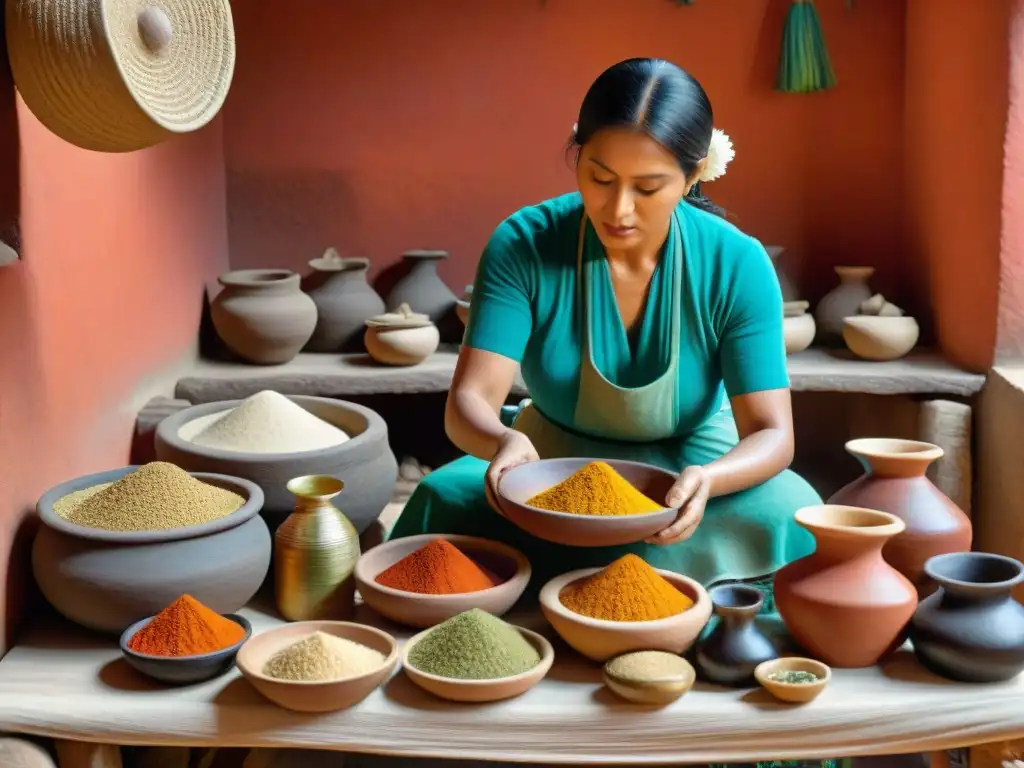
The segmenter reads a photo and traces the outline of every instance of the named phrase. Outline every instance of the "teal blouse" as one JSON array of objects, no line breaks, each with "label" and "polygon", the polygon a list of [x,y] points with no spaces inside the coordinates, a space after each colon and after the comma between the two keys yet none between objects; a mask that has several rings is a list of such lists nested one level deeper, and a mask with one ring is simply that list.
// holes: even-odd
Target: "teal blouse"
[{"label": "teal blouse", "polygon": [[[570,193],[521,209],[500,224],[490,239],[478,264],[464,345],[505,356],[521,364],[522,375],[534,404],[549,419],[572,430],[576,407],[581,354],[576,265],[578,231],[583,210],[580,194]],[[724,397],[789,387],[783,336],[782,296],[774,270],[763,245],[721,218],[682,202],[678,208],[683,257],[682,330],[679,353],[679,436],[690,434],[720,410]],[[628,335],[619,313],[604,251],[594,230],[588,225],[583,259],[594,261],[592,352],[595,366],[608,380],[620,387],[642,387],[666,370],[669,360],[673,264],[667,263],[675,248],[663,248],[638,325]]]}]

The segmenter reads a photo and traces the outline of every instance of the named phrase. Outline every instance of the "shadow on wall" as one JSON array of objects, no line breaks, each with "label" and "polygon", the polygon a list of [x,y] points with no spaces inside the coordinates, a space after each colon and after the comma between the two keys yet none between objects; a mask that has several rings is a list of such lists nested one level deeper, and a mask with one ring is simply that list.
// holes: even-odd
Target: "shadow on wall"
[{"label": "shadow on wall", "polygon": [[12,254],[8,249],[20,254],[21,250],[20,233],[20,144],[14,83],[7,56],[6,37],[3,18],[0,16],[0,252],[0,262],[0,266],[9,261]]}]

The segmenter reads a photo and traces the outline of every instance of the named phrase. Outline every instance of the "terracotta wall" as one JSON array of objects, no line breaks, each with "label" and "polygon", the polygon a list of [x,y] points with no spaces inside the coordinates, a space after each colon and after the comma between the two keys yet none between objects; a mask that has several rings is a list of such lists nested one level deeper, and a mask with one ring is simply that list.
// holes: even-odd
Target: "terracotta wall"
[{"label": "terracotta wall", "polygon": [[396,5],[375,0],[303,0],[301,13],[288,14],[286,24],[272,2],[235,5],[240,58],[224,117],[232,265],[303,268],[330,243],[349,255],[368,255],[378,270],[412,247],[444,247],[454,254],[441,273],[456,290],[470,280],[483,243],[500,219],[520,206],[570,189],[574,182],[562,151],[586,88],[602,68],[629,56],[651,55],[669,58],[694,72],[712,96],[718,124],[733,137],[739,155],[727,176],[707,191],[735,214],[740,225],[768,242],[788,246],[790,263],[812,300],[832,287],[834,263],[877,264],[879,288],[925,305],[926,289],[902,262],[902,161],[905,3],[895,0],[857,0],[851,13],[843,0],[817,2],[842,87],[814,96],[784,95],[773,90],[782,27],[789,0],[734,2],[702,0],[685,7],[669,0],[524,0],[515,3],[450,0]]},{"label": "terracotta wall", "polygon": [[29,543],[23,523],[42,490],[75,474],[126,464],[136,410],[148,391],[161,388],[161,379],[193,354],[200,316],[203,284],[227,264],[221,129],[219,125],[151,150],[125,155],[106,155],[78,150],[48,133],[20,103],[22,263],[0,269],[0,577],[0,656],[5,650],[30,581],[27,566]]}]

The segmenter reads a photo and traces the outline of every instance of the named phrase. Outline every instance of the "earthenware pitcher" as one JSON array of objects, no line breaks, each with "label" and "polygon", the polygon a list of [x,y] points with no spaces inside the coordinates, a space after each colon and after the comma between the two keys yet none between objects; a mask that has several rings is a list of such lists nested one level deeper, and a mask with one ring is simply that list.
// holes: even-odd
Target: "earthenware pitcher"
[{"label": "earthenware pitcher", "polygon": [[778,653],[772,642],[756,625],[755,619],[763,604],[763,593],[751,585],[736,584],[715,586],[709,592],[717,622],[709,634],[696,645],[695,656],[697,672],[702,679],[716,684],[739,687],[751,687],[755,685],[754,670],[760,663],[777,658]]},{"label": "earthenware pitcher", "polygon": [[811,532],[816,540],[815,552],[783,567],[774,578],[774,595],[779,614],[793,638],[814,657],[834,667],[851,668],[871,666],[902,640],[904,630],[917,605],[917,594],[912,584],[882,558],[882,546],[905,529],[905,524],[896,516],[875,510],[841,505],[818,505],[799,509],[795,515],[796,522]]},{"label": "earthenware pitcher", "polygon": [[938,590],[920,603],[910,623],[910,636],[916,656],[923,665],[943,677],[964,682],[992,682],[1010,680],[1024,670],[1024,609],[1011,595],[1011,590],[1024,580],[1024,564],[1010,557],[978,552],[963,552],[940,555],[929,559],[925,565],[925,573],[938,584]]},{"label": "earthenware pitcher", "polygon": [[887,561],[914,583],[921,598],[934,591],[934,583],[924,575],[924,564],[930,557],[951,552],[970,551],[972,542],[972,525],[966,514],[927,478],[926,473],[929,466],[944,455],[940,446],[925,442],[899,439],[868,438],[849,441],[845,447],[862,465],[865,474],[836,492],[828,500],[829,504],[857,506],[884,511],[899,517],[905,524],[905,529],[886,544],[883,554]]},{"label": "earthenware pitcher", "polygon": [[875,270],[871,267],[838,266],[834,268],[841,282],[823,297],[816,306],[814,314],[818,332],[818,340],[823,343],[836,346],[842,346],[843,318],[858,314],[861,303],[872,297],[869,281]]},{"label": "earthenware pitcher", "polygon": [[404,303],[409,305],[414,312],[425,314],[436,324],[441,323],[453,310],[456,305],[457,297],[443,281],[437,273],[437,262],[448,257],[447,251],[433,250],[412,250],[404,253],[403,258],[409,265],[409,272],[397,282],[388,295],[387,300],[388,311],[396,311]]},{"label": "earthenware pitcher", "polygon": [[316,327],[305,349],[311,352],[332,353],[362,350],[362,338],[366,319],[385,312],[384,301],[368,283],[366,277],[370,261],[365,258],[341,258],[335,249],[330,248],[319,258],[308,261],[314,272],[309,278],[308,294],[316,305],[318,313]]},{"label": "earthenware pitcher", "polygon": [[330,501],[344,489],[344,482],[328,475],[311,475],[293,479],[286,486],[296,498],[294,512],[276,529],[274,546],[275,593],[279,612],[287,621],[349,619],[354,611],[355,582],[353,572],[360,553],[359,537],[351,521]]},{"label": "earthenware pitcher", "polygon": [[312,299],[300,290],[300,275],[289,270],[271,269],[251,269],[227,272],[218,278],[223,289],[211,303],[212,322],[220,338],[232,352],[249,362],[257,364],[282,364],[294,358],[311,337],[317,321],[317,309]]}]

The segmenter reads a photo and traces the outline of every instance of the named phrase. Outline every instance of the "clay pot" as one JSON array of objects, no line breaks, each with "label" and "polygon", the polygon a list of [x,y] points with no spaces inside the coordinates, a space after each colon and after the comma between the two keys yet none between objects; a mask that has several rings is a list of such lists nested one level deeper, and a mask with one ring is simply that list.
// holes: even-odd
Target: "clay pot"
[{"label": "clay pot", "polygon": [[395,312],[403,304],[408,304],[414,312],[426,314],[433,323],[438,324],[452,311],[456,304],[456,296],[441,279],[437,273],[437,262],[448,257],[448,252],[439,250],[412,250],[404,253],[403,257],[409,265],[409,272],[394,285],[387,298],[387,309]]},{"label": "clay pot", "polygon": [[352,351],[358,351],[362,346],[364,324],[367,319],[385,311],[384,301],[367,282],[366,275],[370,261],[364,258],[342,259],[333,248],[327,250],[321,258],[308,261],[315,273],[310,277],[310,287],[307,292],[317,308],[317,322],[313,333],[306,347],[307,351],[326,353]]},{"label": "clay pot", "polygon": [[882,546],[906,527],[897,516],[875,510],[842,505],[818,505],[798,510],[794,520],[815,535],[816,551],[778,570],[774,582],[775,601],[780,615],[791,635],[816,658],[834,667],[853,668],[871,666],[902,641],[902,634],[917,605],[917,594],[912,584],[882,558]]},{"label": "clay pot", "polygon": [[875,271],[873,267],[847,267],[841,266],[834,268],[840,280],[840,284],[827,293],[819,302],[814,313],[820,339],[823,343],[834,345],[842,345],[843,322],[844,318],[857,315],[861,304],[873,296],[868,281]]},{"label": "clay pot", "polygon": [[917,343],[920,331],[918,323],[914,318],[905,316],[880,316],[859,315],[844,318],[842,335],[848,349],[859,358],[876,361],[886,361],[901,358],[910,352]]},{"label": "clay pot", "polygon": [[813,340],[816,332],[816,325],[812,315],[807,314],[809,303],[805,301],[788,301],[784,303],[784,313],[783,326],[786,355],[794,354],[803,351],[809,347]]},{"label": "clay pot", "polygon": [[755,619],[763,604],[763,594],[753,586],[737,584],[733,585],[721,585],[708,590],[718,620],[713,630],[697,644],[695,658],[697,671],[702,679],[717,684],[740,687],[751,687],[755,685],[754,671],[760,663],[777,658],[778,653],[774,645],[756,625]]},{"label": "clay pot", "polygon": [[963,552],[940,555],[929,559],[925,565],[926,574],[938,584],[938,590],[920,603],[910,623],[910,636],[916,656],[923,665],[942,677],[965,682],[994,682],[1012,679],[1024,670],[1024,609],[1011,595],[1011,590],[1024,580],[1024,564],[1009,557],[979,552]]},{"label": "clay pot", "polygon": [[227,272],[218,278],[224,288],[211,303],[211,317],[217,333],[231,351],[249,362],[257,364],[282,364],[294,358],[311,337],[317,322],[317,309],[312,299],[301,291],[299,274],[288,270],[253,269]]},{"label": "clay pot", "polygon": [[795,301],[798,297],[798,293],[792,281],[779,263],[780,256],[785,252],[785,248],[781,246],[766,246],[766,250],[773,264],[780,287],[782,295],[784,301]]},{"label": "clay pot", "polygon": [[396,312],[384,314],[368,319],[365,323],[364,343],[369,354],[376,362],[387,365],[404,366],[415,365],[424,361],[439,348],[440,337],[439,330],[425,314],[412,312],[408,304],[402,304]]},{"label": "clay pot", "polygon": [[943,450],[934,444],[905,439],[869,438],[849,441],[845,447],[861,464],[865,471],[863,476],[843,487],[828,499],[829,504],[858,506],[885,511],[898,517],[905,523],[905,530],[891,539],[882,551],[885,559],[913,583],[922,598],[933,591],[934,585],[925,577],[924,564],[929,558],[940,554],[969,551],[972,543],[972,528],[970,518],[925,476],[929,465],[943,456]]}]

